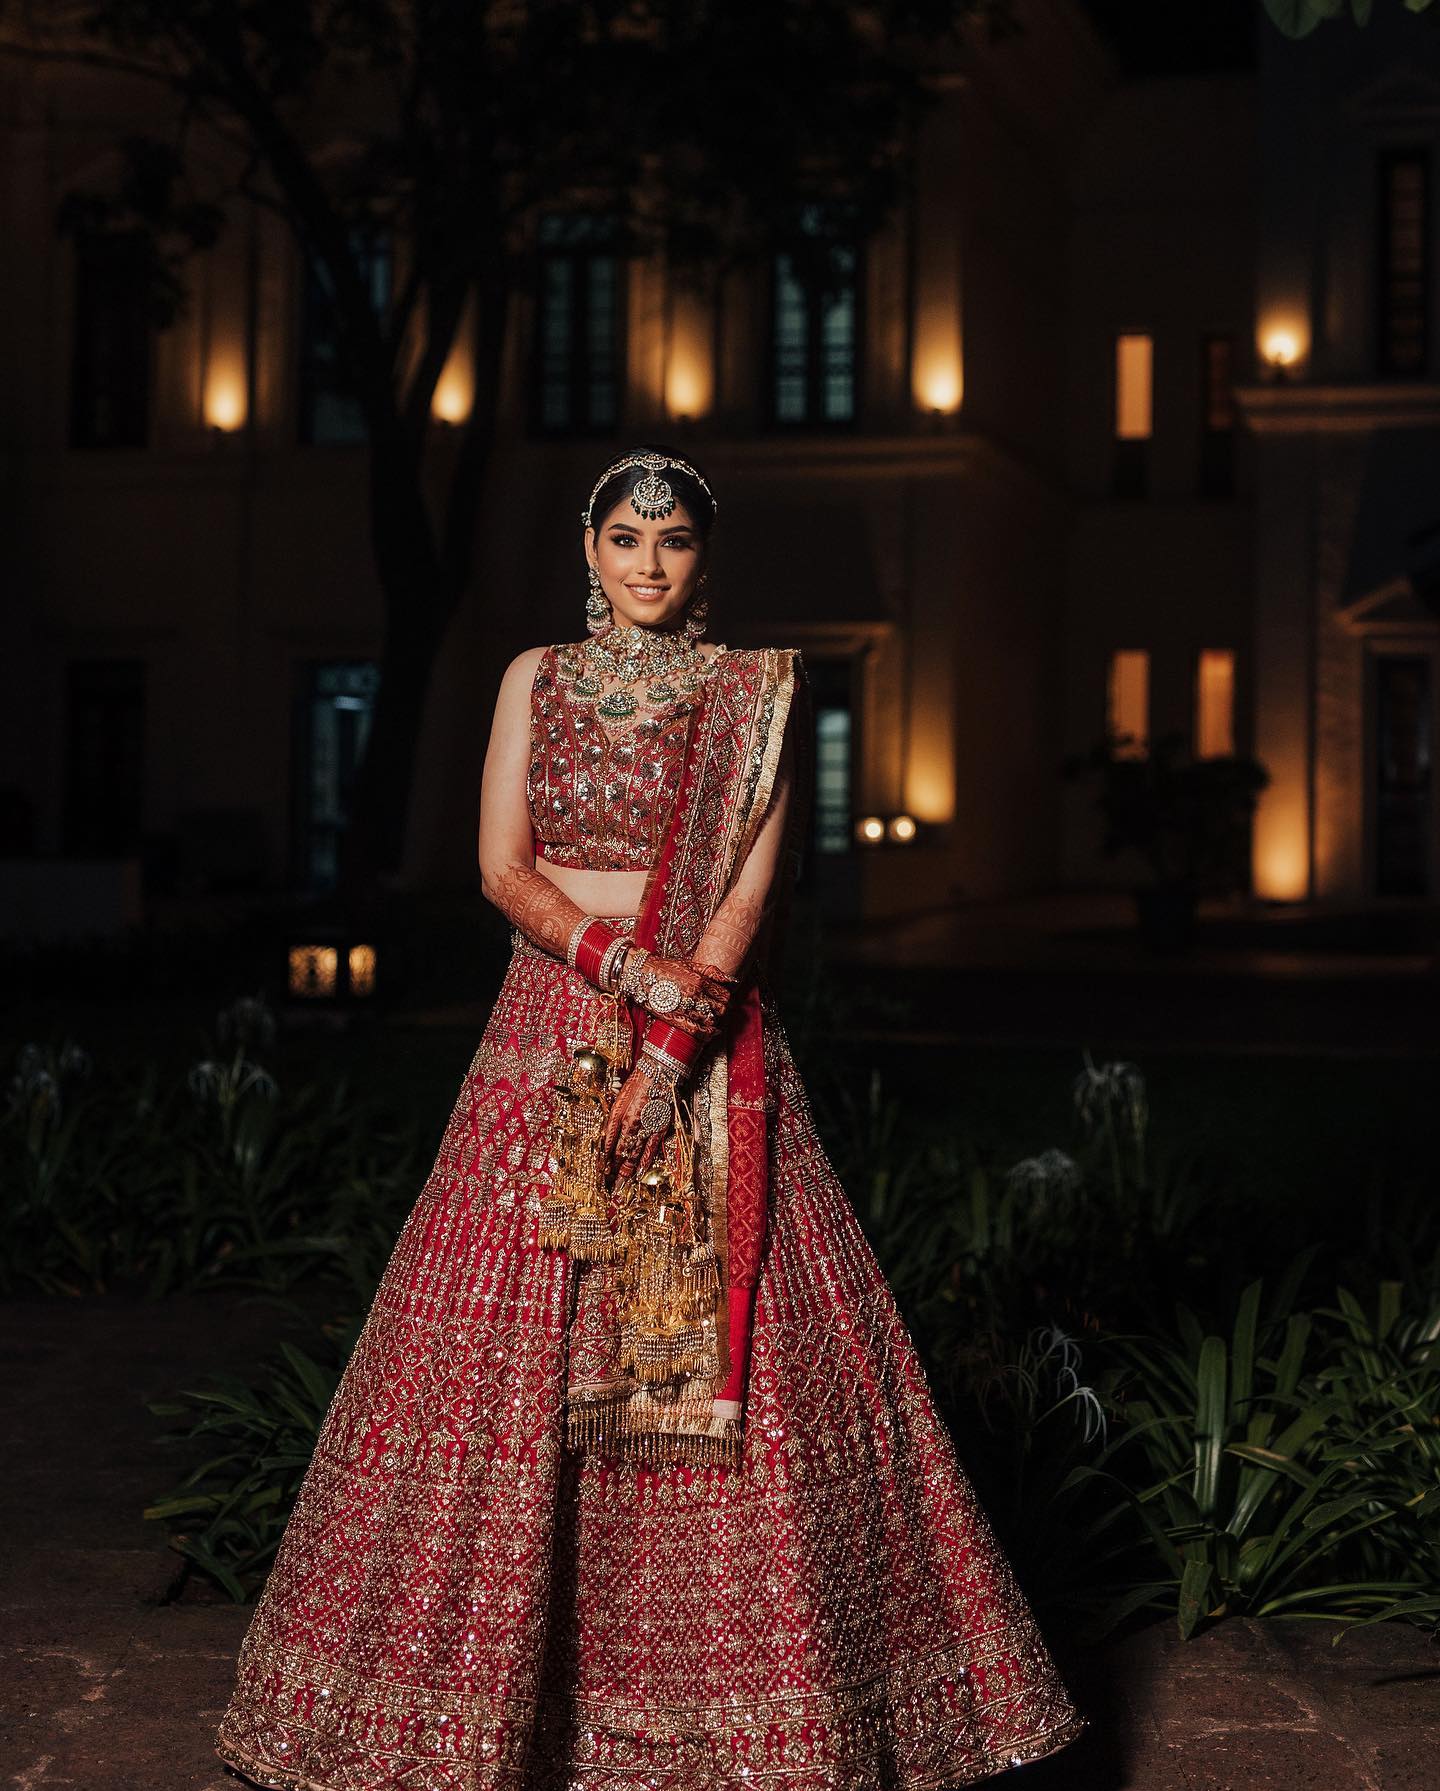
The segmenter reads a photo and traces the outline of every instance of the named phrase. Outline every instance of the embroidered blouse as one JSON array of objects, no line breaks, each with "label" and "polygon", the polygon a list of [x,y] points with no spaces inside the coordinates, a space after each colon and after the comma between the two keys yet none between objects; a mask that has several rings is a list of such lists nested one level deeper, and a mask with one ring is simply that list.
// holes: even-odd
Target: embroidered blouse
[{"label": "embroidered blouse", "polygon": [[531,689],[530,754],[526,790],[537,856],[562,867],[593,870],[645,870],[657,856],[668,816],[679,786],[690,716],[698,703],[704,675],[689,690],[658,686],[668,694],[651,704],[645,691],[634,692],[635,712],[630,718],[605,717],[606,694],[584,695],[586,666],[577,646],[548,646],[538,664]]}]

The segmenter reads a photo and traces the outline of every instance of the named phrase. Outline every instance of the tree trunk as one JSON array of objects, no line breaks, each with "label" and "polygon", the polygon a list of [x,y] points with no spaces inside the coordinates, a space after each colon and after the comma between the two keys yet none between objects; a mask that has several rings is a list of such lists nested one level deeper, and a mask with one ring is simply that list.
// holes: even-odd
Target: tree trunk
[{"label": "tree trunk", "polygon": [[494,439],[508,294],[497,287],[482,291],[476,344],[474,408],[456,457],[443,526],[436,529],[424,499],[422,466],[407,449],[401,429],[382,433],[372,447],[370,488],[372,544],[386,612],[380,686],[342,850],[341,895],[349,907],[365,905],[400,868],[418,744],[435,661],[470,577],[475,524]]}]

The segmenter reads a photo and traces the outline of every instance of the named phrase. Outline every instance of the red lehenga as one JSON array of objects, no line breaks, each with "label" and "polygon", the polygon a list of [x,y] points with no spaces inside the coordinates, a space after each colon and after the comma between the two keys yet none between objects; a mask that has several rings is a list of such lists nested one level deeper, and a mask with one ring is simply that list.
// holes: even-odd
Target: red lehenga
[{"label": "red lehenga", "polygon": [[[740,1463],[644,1460],[567,1442],[566,1397],[593,1377],[610,1321],[605,1270],[538,1244],[540,1204],[552,1172],[553,1079],[595,1027],[597,990],[517,930],[504,981],[422,1193],[404,1228],[324,1425],[290,1525],[242,1648],[237,1685],[216,1743],[222,1759],[260,1786],[306,1791],[698,1791],[743,1784],[773,1791],[906,1791],[964,1785],[1058,1750],[1084,1727],[939,1418],[911,1337],[823,1148],[768,983],[762,979],[767,1208],[750,1329]],[[687,731],[657,721],[633,774],[669,785]],[[561,703],[550,655],[536,676],[534,750],[541,758],[574,730],[543,727],[545,705]],[[637,834],[655,826],[653,804],[630,791]],[[557,809],[548,803],[531,814],[553,843]]]}]

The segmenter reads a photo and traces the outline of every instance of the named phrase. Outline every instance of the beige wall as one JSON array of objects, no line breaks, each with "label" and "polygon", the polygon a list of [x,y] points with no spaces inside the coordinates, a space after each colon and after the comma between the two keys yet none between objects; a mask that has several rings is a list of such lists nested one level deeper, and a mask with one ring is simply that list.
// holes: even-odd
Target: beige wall
[{"label": "beige wall", "polygon": [[[630,268],[627,416],[615,445],[658,434],[693,448],[722,493],[711,632],[736,644],[773,640],[862,658],[858,811],[911,809],[928,825],[922,845],[861,855],[856,869],[868,913],[889,913],[1129,875],[1101,861],[1088,797],[1059,783],[1060,758],[1091,743],[1103,720],[1105,658],[1115,646],[1148,645],[1154,657],[1154,728],[1189,727],[1194,654],[1209,645],[1239,653],[1239,733],[1308,789],[1313,578],[1295,560],[1313,507],[1304,466],[1240,436],[1237,498],[1195,497],[1200,333],[1233,328],[1245,355],[1274,266],[1257,266],[1257,84],[1239,75],[1121,83],[1073,4],[1032,0],[1025,41],[970,51],[938,74],[943,103],[925,125],[913,202],[867,251],[864,417],[845,438],[767,439],[756,427],[765,287],[736,274],[713,296],[689,294],[652,262]],[[296,261],[281,227],[261,214],[239,216],[220,250],[196,264],[195,306],[159,344],[155,447],[141,454],[73,455],[63,447],[70,322],[68,252],[50,223],[66,184],[97,171],[133,97],[51,80],[0,94],[0,228],[22,248],[0,288],[0,492],[12,648],[0,669],[0,746],[39,804],[47,848],[59,843],[63,673],[69,658],[135,652],[150,664],[148,828],[162,833],[194,806],[251,805],[263,813],[277,879],[289,852],[292,693],[301,660],[377,651],[381,613],[367,546],[362,454],[293,446]],[[521,647],[582,634],[583,573],[575,514],[611,444],[534,442],[523,431],[529,314],[516,304],[505,385],[506,416],[479,525],[477,576],[438,664],[410,818],[407,870],[416,881],[470,879],[480,770],[499,671]],[[1151,498],[1122,504],[1109,497],[1113,336],[1128,327],[1157,336]],[[1351,634],[1321,644],[1317,712],[1329,762],[1355,761],[1355,695],[1362,649]],[[205,426],[207,393],[232,365],[250,317],[256,346],[254,423],[243,439],[214,441]],[[1353,785],[1329,774],[1328,863],[1354,866]],[[952,368],[963,402],[947,417],[927,413]],[[671,413],[698,393],[702,416],[686,423]]]}]

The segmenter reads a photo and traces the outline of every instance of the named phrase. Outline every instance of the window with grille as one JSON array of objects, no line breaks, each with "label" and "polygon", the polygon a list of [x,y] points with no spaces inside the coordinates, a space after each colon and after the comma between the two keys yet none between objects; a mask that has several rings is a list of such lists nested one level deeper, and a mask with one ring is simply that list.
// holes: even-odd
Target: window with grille
[{"label": "window with grille", "polygon": [[[363,444],[368,438],[367,424],[345,356],[331,278],[327,269],[307,257],[301,316],[299,372],[299,435],[302,442],[314,445]],[[393,251],[388,235],[358,225],[349,234],[354,262],[377,316],[384,318],[392,299]]]},{"label": "window with grille", "polygon": [[143,447],[147,444],[149,428],[152,327],[149,248],[143,233],[96,229],[81,229],[75,237],[75,284],[69,441],[73,447],[87,449]]},{"label": "window with grille", "polygon": [[623,271],[614,219],[603,214],[545,213],[537,221],[537,279],[535,316],[532,427],[541,434],[598,435],[612,432],[619,424],[623,373]]},{"label": "window with grille", "polygon": [[1377,359],[1380,373],[1421,378],[1427,369],[1429,352],[1430,268],[1429,241],[1430,186],[1428,149],[1421,146],[1382,150],[1380,160],[1379,278]]},{"label": "window with grille", "polygon": [[321,891],[333,888],[339,875],[341,843],[350,817],[355,782],[368,739],[381,676],[377,663],[366,659],[312,662],[304,667],[296,720],[295,852],[297,883],[306,890]]},{"label": "window with grille", "polygon": [[843,427],[855,423],[859,401],[859,347],[861,334],[860,247],[813,205],[803,208],[799,222],[801,240],[792,251],[778,251],[772,263],[768,421],[775,427]]},{"label": "window with grille", "polygon": [[1202,496],[1227,497],[1234,493],[1235,407],[1233,393],[1235,374],[1235,337],[1227,331],[1204,334],[1201,341],[1202,420],[1199,462],[1199,485]]},{"label": "window with grille", "polygon": [[828,855],[849,853],[853,847],[858,661],[851,655],[806,654],[806,665],[814,727],[814,785],[810,819],[810,844],[815,852]]},{"label": "window with grille", "polygon": [[1433,725],[1432,663],[1428,655],[1386,654],[1375,661],[1374,687],[1373,878],[1377,895],[1422,898],[1431,894],[1432,843]]}]

